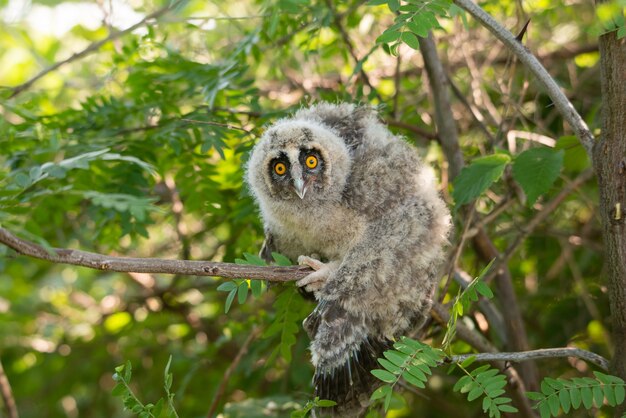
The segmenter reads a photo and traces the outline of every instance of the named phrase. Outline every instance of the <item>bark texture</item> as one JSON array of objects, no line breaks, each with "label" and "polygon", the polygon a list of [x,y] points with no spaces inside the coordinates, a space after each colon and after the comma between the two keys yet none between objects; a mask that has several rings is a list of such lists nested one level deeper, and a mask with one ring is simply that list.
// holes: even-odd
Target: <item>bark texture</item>
[{"label": "bark texture", "polygon": [[[600,199],[599,205],[603,226],[603,235],[605,247],[605,257],[611,313],[614,354],[611,364],[611,373],[626,380],[626,38],[618,39],[615,31],[600,37],[599,44],[601,59],[602,105],[603,110],[602,131],[601,137],[594,147],[593,157],[595,170],[598,178]],[[626,411],[626,405],[624,402],[614,416],[619,417]]]}]

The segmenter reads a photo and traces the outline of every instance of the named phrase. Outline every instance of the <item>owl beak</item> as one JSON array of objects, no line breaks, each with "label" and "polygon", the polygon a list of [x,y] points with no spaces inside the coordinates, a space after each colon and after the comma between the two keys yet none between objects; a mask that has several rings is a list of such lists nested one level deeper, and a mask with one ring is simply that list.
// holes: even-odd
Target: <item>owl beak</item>
[{"label": "owl beak", "polygon": [[306,193],[307,189],[306,185],[303,179],[301,178],[296,178],[294,181],[294,188],[297,195],[302,199],[303,199]]}]

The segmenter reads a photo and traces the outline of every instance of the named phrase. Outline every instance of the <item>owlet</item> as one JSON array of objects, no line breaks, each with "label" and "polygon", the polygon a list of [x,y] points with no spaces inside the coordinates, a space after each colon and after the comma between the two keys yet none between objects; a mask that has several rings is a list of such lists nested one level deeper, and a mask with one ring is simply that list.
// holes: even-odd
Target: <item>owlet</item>
[{"label": "owlet", "polygon": [[423,164],[414,148],[388,130],[371,107],[348,104],[318,103],[270,126],[253,149],[247,168],[246,179],[259,207],[265,228],[266,240],[261,253],[267,259],[274,250],[315,270],[296,284],[314,294],[318,304],[303,324],[311,340],[310,350],[315,371],[314,382],[315,396],[336,401],[334,416],[359,416],[367,405],[375,380],[370,371],[395,338],[421,327],[428,316],[450,226],[449,210],[439,196],[431,169]]}]

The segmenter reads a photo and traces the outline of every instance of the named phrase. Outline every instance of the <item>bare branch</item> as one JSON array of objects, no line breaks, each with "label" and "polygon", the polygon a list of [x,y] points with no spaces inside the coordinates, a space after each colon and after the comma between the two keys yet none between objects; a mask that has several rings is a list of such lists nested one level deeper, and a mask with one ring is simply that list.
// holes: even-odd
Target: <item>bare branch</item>
[{"label": "bare branch", "polygon": [[451,182],[460,171],[464,164],[463,157],[459,147],[458,134],[455,120],[452,113],[448,88],[448,82],[440,60],[437,54],[435,43],[431,32],[427,38],[422,38],[419,43],[425,66],[428,75],[430,87],[434,98],[435,110],[435,116],[438,138],[449,164],[449,178]]},{"label": "bare branch", "polygon": [[214,417],[220,400],[224,393],[227,384],[231,376],[243,357],[247,352],[250,345],[255,338],[258,337],[263,328],[255,327],[248,336],[240,348],[237,354],[232,362],[224,373],[223,377],[219,384],[214,397],[211,403],[207,417],[210,418]]},{"label": "bare branch", "polygon": [[8,418],[19,418],[19,416],[15,400],[13,396],[12,391],[10,384],[0,360],[0,394],[2,398],[5,410],[6,410]]},{"label": "bare branch", "polygon": [[19,238],[4,228],[0,228],[0,242],[19,253],[28,256],[57,263],[81,266],[100,270],[118,272],[151,273],[177,274],[201,276],[211,276],[231,279],[236,278],[242,278],[283,282],[301,279],[312,271],[308,266],[293,266],[287,267],[242,265],[238,264],[203,261],[175,260],[152,258],[129,258],[103,255],[96,253],[70,249],[54,248],[47,249],[35,243]]},{"label": "bare branch", "polygon": [[527,68],[531,71],[553,101],[556,107],[563,117],[570,125],[578,138],[590,157],[592,156],[592,151],[594,144],[594,137],[586,124],[557,84],[547,71],[534,55],[521,43],[516,39],[515,35],[506,29],[501,25],[490,15],[479,6],[471,0],[454,0],[454,3],[465,10],[476,19],[491,32],[525,64]]},{"label": "bare branch", "polygon": [[568,348],[557,348],[543,349],[521,352],[480,353],[476,354],[472,354],[456,355],[451,357],[451,362],[462,362],[469,358],[473,357],[478,361],[499,361],[520,362],[538,359],[552,358],[573,357],[579,358],[594,364],[606,371],[609,369],[609,361],[603,357],[595,353],[580,349],[566,347]]},{"label": "bare branch", "polygon": [[394,119],[387,119],[385,122],[390,126],[391,126],[406,130],[426,139],[431,140],[438,139],[437,134],[421,128],[415,125],[409,123]]},{"label": "bare branch", "polygon": [[507,249],[500,263],[501,264],[507,261],[527,237],[533,230],[551,214],[552,214],[564,199],[573,191],[588,180],[593,177],[593,171],[590,169],[584,171],[571,182],[565,185],[556,197],[544,205],[544,206],[530,221],[526,223],[522,232]]},{"label": "bare branch", "polygon": [[59,61],[42,71],[34,77],[24,83],[12,88],[13,91],[9,98],[13,98],[29,88],[37,81],[46,75],[56,70],[66,64],[75,61],[88,55],[98,50],[104,45],[124,35],[133,31],[138,28],[147,24],[163,15],[178,6],[182,0],[178,0],[173,2],[162,8],[148,15],[144,19],[124,30],[111,33],[109,36],[99,41],[94,42],[81,51],[72,55],[63,61]]}]

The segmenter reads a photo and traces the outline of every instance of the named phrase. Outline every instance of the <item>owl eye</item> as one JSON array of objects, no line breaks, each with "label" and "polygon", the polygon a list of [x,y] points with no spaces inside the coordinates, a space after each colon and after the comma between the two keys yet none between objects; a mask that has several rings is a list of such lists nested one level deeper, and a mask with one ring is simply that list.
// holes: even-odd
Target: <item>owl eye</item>
[{"label": "owl eye", "polygon": [[286,166],[285,164],[281,162],[277,162],[274,166],[274,172],[279,175],[281,176],[285,174],[286,172]]},{"label": "owl eye", "polygon": [[307,155],[305,162],[306,166],[310,169],[313,169],[317,167],[318,163],[318,158],[313,155],[309,155],[308,157]]}]

